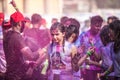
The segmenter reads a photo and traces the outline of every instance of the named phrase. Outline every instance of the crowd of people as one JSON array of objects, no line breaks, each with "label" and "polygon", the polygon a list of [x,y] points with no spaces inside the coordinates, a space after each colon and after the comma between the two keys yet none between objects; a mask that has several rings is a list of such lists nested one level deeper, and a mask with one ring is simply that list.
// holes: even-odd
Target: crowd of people
[{"label": "crowd of people", "polygon": [[103,26],[104,19],[99,15],[92,16],[90,19],[90,23],[89,28],[82,32],[80,32],[81,27],[80,23],[77,19],[69,17],[70,16],[61,16],[61,18],[60,19],[54,18],[50,21],[51,23],[50,30],[47,26],[46,23],[47,23],[45,19],[39,14],[38,13],[34,13],[31,17],[32,18],[26,17],[19,11],[17,11],[10,15],[10,19],[5,21],[4,17],[4,13],[0,13],[0,26],[1,30],[0,37],[0,80],[120,80],[120,25],[120,21],[118,17],[114,16],[110,16],[104,25]]}]

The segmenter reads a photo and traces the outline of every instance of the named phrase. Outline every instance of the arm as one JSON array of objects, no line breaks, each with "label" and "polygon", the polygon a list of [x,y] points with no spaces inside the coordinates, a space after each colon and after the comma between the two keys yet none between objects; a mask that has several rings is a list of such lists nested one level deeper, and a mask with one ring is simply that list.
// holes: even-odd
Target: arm
[{"label": "arm", "polygon": [[19,11],[19,9],[18,9],[14,0],[13,0],[9,3],[16,9],[14,10]]},{"label": "arm", "polygon": [[101,67],[101,64],[98,62],[86,59],[86,63],[88,64],[92,64],[97,66],[100,67]]},{"label": "arm", "polygon": [[100,76],[102,77],[103,76],[109,75],[113,70],[113,64],[103,73],[102,72]]},{"label": "arm", "polygon": [[92,47],[90,47],[85,55],[79,59],[78,64],[78,66],[81,66],[84,61],[85,61],[87,57],[92,56],[90,55],[94,53],[94,48]]},{"label": "arm", "polygon": [[22,48],[21,51],[22,52],[24,57],[25,57],[26,60],[33,60],[34,59],[34,55],[30,49],[30,48],[26,46]]}]

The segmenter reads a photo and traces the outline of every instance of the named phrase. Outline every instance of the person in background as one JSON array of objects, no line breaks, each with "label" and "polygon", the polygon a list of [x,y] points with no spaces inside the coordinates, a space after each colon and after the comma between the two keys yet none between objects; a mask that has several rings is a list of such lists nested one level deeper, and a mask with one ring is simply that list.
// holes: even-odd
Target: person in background
[{"label": "person in background", "polygon": [[0,40],[1,40],[3,36],[2,33],[2,24],[4,20],[4,13],[0,12]]},{"label": "person in background", "polygon": [[23,31],[22,34],[26,43],[32,51],[33,52],[37,51],[39,48],[39,46],[33,37],[28,35],[28,33],[31,33],[31,28],[32,30],[31,24],[32,26],[30,18],[26,17],[25,18],[25,26]]},{"label": "person in background", "polygon": [[61,23],[65,26],[66,26],[66,22],[69,18],[66,16],[62,16],[60,19],[60,23]]},{"label": "person in background", "polygon": [[118,20],[118,17],[114,16],[109,16],[107,19],[107,23],[109,24],[116,20]]},{"label": "person in background", "polygon": [[31,17],[31,26],[33,27],[29,29],[24,32],[24,35],[28,37],[33,38],[31,39],[35,41],[33,42],[37,42],[35,43],[38,44],[38,48],[42,48],[41,47],[39,43],[39,29],[41,25],[42,18],[40,14],[36,13],[34,13]]},{"label": "person in background", "polygon": [[52,18],[51,23],[52,24],[56,23],[57,21],[58,23],[58,19],[56,18]]},{"label": "person in background", "polygon": [[90,24],[90,20],[88,19],[89,20],[85,20],[84,23],[83,27],[81,29],[81,33],[84,32],[86,32],[89,28]]},{"label": "person in background", "polygon": [[4,13],[0,12],[0,80],[4,80],[6,69],[6,64],[5,55],[3,49],[3,30],[2,26],[3,28],[4,17]]}]

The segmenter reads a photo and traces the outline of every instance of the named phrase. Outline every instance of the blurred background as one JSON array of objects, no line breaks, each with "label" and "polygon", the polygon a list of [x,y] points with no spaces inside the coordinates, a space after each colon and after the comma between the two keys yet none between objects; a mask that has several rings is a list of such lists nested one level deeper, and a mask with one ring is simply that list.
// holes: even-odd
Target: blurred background
[{"label": "blurred background", "polygon": [[[88,19],[92,16],[97,14],[101,15],[104,19],[105,20],[106,20],[108,16],[114,15],[118,17],[120,17],[120,4],[119,6],[120,0],[13,0],[16,2],[17,6],[22,13],[26,16],[30,16],[34,13],[38,13],[44,17],[49,21],[50,19],[54,17],[59,18],[62,16],[67,16],[76,18],[81,22],[82,22]],[[16,11],[15,10],[10,3],[11,0],[0,0],[0,12],[4,12],[7,18],[8,18],[10,14],[11,14]]]}]

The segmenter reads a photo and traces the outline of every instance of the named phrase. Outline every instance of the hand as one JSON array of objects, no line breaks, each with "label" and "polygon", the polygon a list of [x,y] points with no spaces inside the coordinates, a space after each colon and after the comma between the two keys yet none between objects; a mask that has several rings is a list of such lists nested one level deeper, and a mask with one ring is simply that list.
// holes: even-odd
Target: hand
[{"label": "hand", "polygon": [[88,56],[89,56],[94,53],[95,53],[95,47],[89,47],[87,52]]},{"label": "hand", "polygon": [[46,53],[41,53],[39,57],[41,60],[42,63],[46,58]]},{"label": "hand", "polygon": [[98,76],[103,77],[105,76],[105,72],[103,73],[102,73]]},{"label": "hand", "polygon": [[79,52],[80,54],[84,52],[84,46],[80,46],[77,50],[78,50],[78,54]]},{"label": "hand", "polygon": [[13,0],[9,3],[13,5],[13,7],[16,7],[16,4],[14,0]]},{"label": "hand", "polygon": [[89,64],[93,64],[93,61],[89,59],[87,59],[86,58],[85,63],[91,65]]},{"label": "hand", "polygon": [[36,66],[36,62],[34,61],[28,61],[28,60],[24,62],[28,65],[30,66],[28,67],[34,68]]}]

